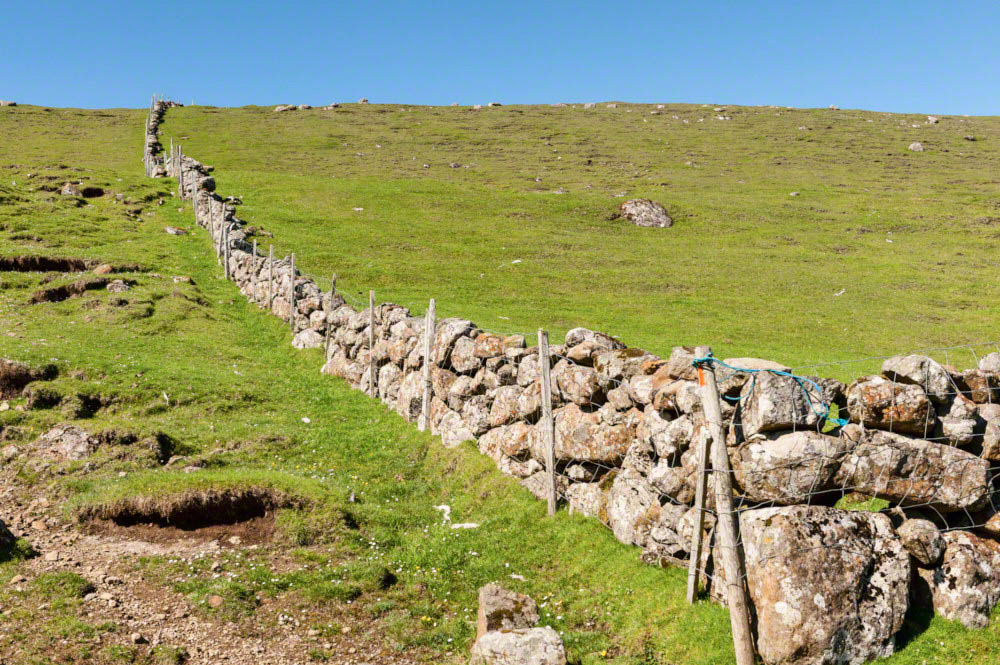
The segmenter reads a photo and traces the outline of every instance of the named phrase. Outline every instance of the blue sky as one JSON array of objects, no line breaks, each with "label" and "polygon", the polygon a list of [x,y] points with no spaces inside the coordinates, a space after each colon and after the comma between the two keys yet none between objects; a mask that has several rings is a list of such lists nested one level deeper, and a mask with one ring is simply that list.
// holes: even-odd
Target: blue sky
[{"label": "blue sky", "polygon": [[8,2],[0,13],[6,63],[0,78],[0,99],[51,106],[141,107],[155,91],[187,103],[225,105],[344,102],[366,97],[372,101],[420,104],[531,103],[605,101],[773,104],[805,107],[830,106],[920,113],[1000,114],[1000,2],[948,2],[920,0],[905,2],[731,1],[555,2],[392,2],[220,1],[184,2],[39,0],[35,2]]}]

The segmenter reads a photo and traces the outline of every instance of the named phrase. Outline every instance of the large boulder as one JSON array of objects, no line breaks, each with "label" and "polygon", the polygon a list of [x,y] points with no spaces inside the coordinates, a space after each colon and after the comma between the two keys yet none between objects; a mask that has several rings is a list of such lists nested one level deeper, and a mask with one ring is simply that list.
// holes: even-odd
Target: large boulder
[{"label": "large boulder", "polygon": [[729,451],[736,485],[743,494],[752,501],[772,501],[783,506],[809,502],[811,496],[840,488],[835,481],[835,476],[850,445],[847,440],[807,430],[793,432],[771,433],[767,435],[759,435]]},{"label": "large boulder", "polygon": [[553,628],[546,626],[508,631],[490,631],[475,642],[471,652],[470,665],[566,665],[565,649],[559,635]]},{"label": "large boulder", "polygon": [[857,379],[847,388],[847,407],[851,421],[869,427],[918,436],[931,436],[934,431],[936,423],[936,413],[923,388],[914,384],[902,384],[877,375]]},{"label": "large boulder", "polygon": [[932,605],[936,613],[950,620],[957,620],[970,629],[987,627],[992,609],[1000,602],[1000,543],[978,537],[970,533],[958,531],[950,531],[942,534],[945,544],[945,551],[940,565],[933,568],[921,568],[917,571],[923,587],[915,589],[914,595],[921,601]]},{"label": "large boulder", "polygon": [[647,227],[666,228],[673,225],[673,221],[665,208],[660,204],[649,199],[631,199],[620,203],[619,208],[619,216],[640,227]]},{"label": "large boulder", "polygon": [[414,371],[407,374],[401,381],[397,394],[396,411],[405,418],[412,422],[416,421],[420,414],[423,400],[424,384],[421,371]]},{"label": "large boulder", "polygon": [[477,640],[490,631],[525,629],[534,627],[540,621],[537,605],[529,596],[508,590],[495,583],[490,583],[480,588],[478,596],[477,631]]},{"label": "large boulder", "polygon": [[756,611],[758,626],[757,647],[763,661],[771,665],[807,665],[858,664],[894,653],[894,637],[903,624],[908,605],[908,592],[911,570],[909,558],[886,515],[814,506],[793,506],[749,510],[740,516],[747,571],[747,586]]},{"label": "large boulder", "polygon": [[865,430],[854,424],[844,428],[842,435],[853,444],[840,466],[835,481],[840,487],[849,488],[862,494],[879,497],[904,506],[926,506],[940,512],[975,511],[984,506],[988,498],[989,465],[987,461],[965,451],[945,445],[878,430]]},{"label": "large boulder", "polygon": [[472,335],[475,331],[475,327],[470,321],[456,318],[447,318],[437,322],[435,328],[435,337],[432,350],[435,363],[440,367],[447,367],[450,361],[452,351],[456,342],[460,338]]}]

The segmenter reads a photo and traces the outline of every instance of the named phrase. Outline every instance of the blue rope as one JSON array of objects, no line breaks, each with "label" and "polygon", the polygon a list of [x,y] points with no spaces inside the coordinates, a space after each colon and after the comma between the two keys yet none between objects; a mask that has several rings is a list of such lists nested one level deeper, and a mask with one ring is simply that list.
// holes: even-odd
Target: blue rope
[{"label": "blue rope", "polygon": [[[808,404],[814,413],[822,419],[842,427],[850,423],[846,419],[830,417],[830,404],[821,404],[823,411],[818,410],[813,403],[805,383],[811,384],[818,394],[822,395],[822,388],[814,381],[808,377],[796,375],[782,370],[766,369],[754,369],[734,367],[718,359],[709,351],[708,356],[693,358],[692,366],[698,367],[705,365],[718,365],[726,368],[736,373],[743,373],[750,374],[752,382],[748,396],[754,390],[756,379],[756,373],[767,372],[780,376],[785,376],[794,379],[802,389]],[[737,402],[741,401],[741,397],[732,398],[724,396],[728,401]]]}]

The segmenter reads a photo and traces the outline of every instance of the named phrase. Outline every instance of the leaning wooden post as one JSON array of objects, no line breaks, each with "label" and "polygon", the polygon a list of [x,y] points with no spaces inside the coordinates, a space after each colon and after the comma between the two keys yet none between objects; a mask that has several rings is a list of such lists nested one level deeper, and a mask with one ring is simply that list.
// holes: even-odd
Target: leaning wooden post
[{"label": "leaning wooden post", "polygon": [[[687,603],[694,603],[698,592],[698,576],[700,571],[704,532],[707,482],[708,478],[707,469],[712,440],[712,437],[701,437],[700,445],[697,451],[697,461],[696,494],[694,507],[697,511],[691,539],[690,554],[687,587]],[[699,385],[704,390],[705,381],[703,369],[698,366]]]},{"label": "leaning wooden post", "polygon": [[332,339],[332,330],[333,326],[329,320],[329,314],[333,311],[336,293],[336,289],[337,275],[334,273],[331,280],[330,299],[330,311],[326,313],[326,329],[324,351],[324,361],[329,355],[329,350]]},{"label": "leaning wooden post", "polygon": [[223,222],[222,227],[223,249],[224,275],[226,279],[230,279],[230,250],[229,231],[230,233],[229,225]]},{"label": "leaning wooden post", "polygon": [[547,477],[546,485],[548,504],[548,515],[552,516],[556,513],[557,498],[556,493],[554,424],[552,415],[550,359],[547,331],[539,329],[538,334],[539,362],[541,371],[541,394],[542,418],[540,422],[544,439]]},{"label": "leaning wooden post", "polygon": [[290,317],[289,321],[292,332],[295,333],[296,316],[295,289],[295,279],[296,275],[295,262],[295,255],[293,252],[290,257],[290,271],[291,277],[288,298],[290,306]]},{"label": "leaning wooden post", "polygon": [[177,149],[178,159],[178,169],[177,173],[178,183],[178,190],[181,201],[185,201],[183,169],[183,155],[181,146],[179,144]]},{"label": "leaning wooden post", "polygon": [[269,246],[268,267],[267,290],[267,308],[271,310],[273,298],[274,259],[274,250],[273,244]]},{"label": "leaning wooden post", "polygon": [[435,299],[431,297],[425,319],[425,325],[423,345],[424,362],[423,371],[423,395],[421,405],[421,413],[418,426],[420,431],[430,430],[432,391],[432,360],[433,343],[435,335],[436,309]]},{"label": "leaning wooden post", "polygon": [[[715,506],[717,517],[716,531],[720,540],[720,548],[726,584],[726,596],[730,612],[731,626],[737,665],[754,665],[755,661],[753,639],[750,626],[749,605],[745,584],[745,569],[740,551],[738,519],[733,507],[730,465],[725,440],[719,394],[712,363],[704,363],[703,380],[700,391],[703,409],[713,443],[711,447],[712,467],[715,478]],[[696,356],[700,358],[710,357],[711,347],[703,346],[695,349]]]},{"label": "leaning wooden post", "polygon": [[257,239],[254,237],[252,244],[251,284],[250,286],[251,292],[251,300],[257,302],[258,267],[257,246]]},{"label": "leaning wooden post", "polygon": [[374,354],[375,340],[375,299],[374,290],[370,290],[369,295],[369,380],[371,396],[376,398],[376,367]]}]

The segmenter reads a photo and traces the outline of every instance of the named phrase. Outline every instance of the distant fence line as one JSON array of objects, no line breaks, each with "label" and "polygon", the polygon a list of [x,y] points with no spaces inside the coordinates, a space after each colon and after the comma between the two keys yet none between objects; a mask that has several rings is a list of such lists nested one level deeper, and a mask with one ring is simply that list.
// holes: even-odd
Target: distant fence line
[{"label": "distant fence line", "polygon": [[[327,290],[295,267],[295,255],[275,257],[272,244],[266,253],[235,213],[237,201],[219,196],[209,169],[172,143],[165,157],[157,135],[164,113],[174,103],[154,98],[150,109],[143,157],[147,175],[177,177],[179,197],[192,202],[197,223],[208,230],[225,274],[253,302],[289,323],[296,348],[324,347],[323,373],[339,376],[453,446],[468,440],[555,511],[558,503],[602,521],[621,542],[642,548],[641,560],[654,565],[678,564],[689,569],[688,598],[693,602],[703,586],[710,598],[729,605],[737,664],[751,665],[755,652],[768,664],[857,663],[891,654],[909,607],[922,603],[971,627],[984,627],[1000,597],[1000,498],[997,481],[1000,458],[1000,348],[995,343],[818,366],[860,376],[849,384],[754,357],[718,360],[708,347],[676,347],[666,360],[599,332],[576,327],[561,344],[549,344],[545,330],[530,347],[527,335],[487,330],[458,317],[436,320],[434,299],[422,318],[393,303],[358,302],[337,288],[334,274]],[[976,366],[960,371],[949,362],[961,357]]]}]

